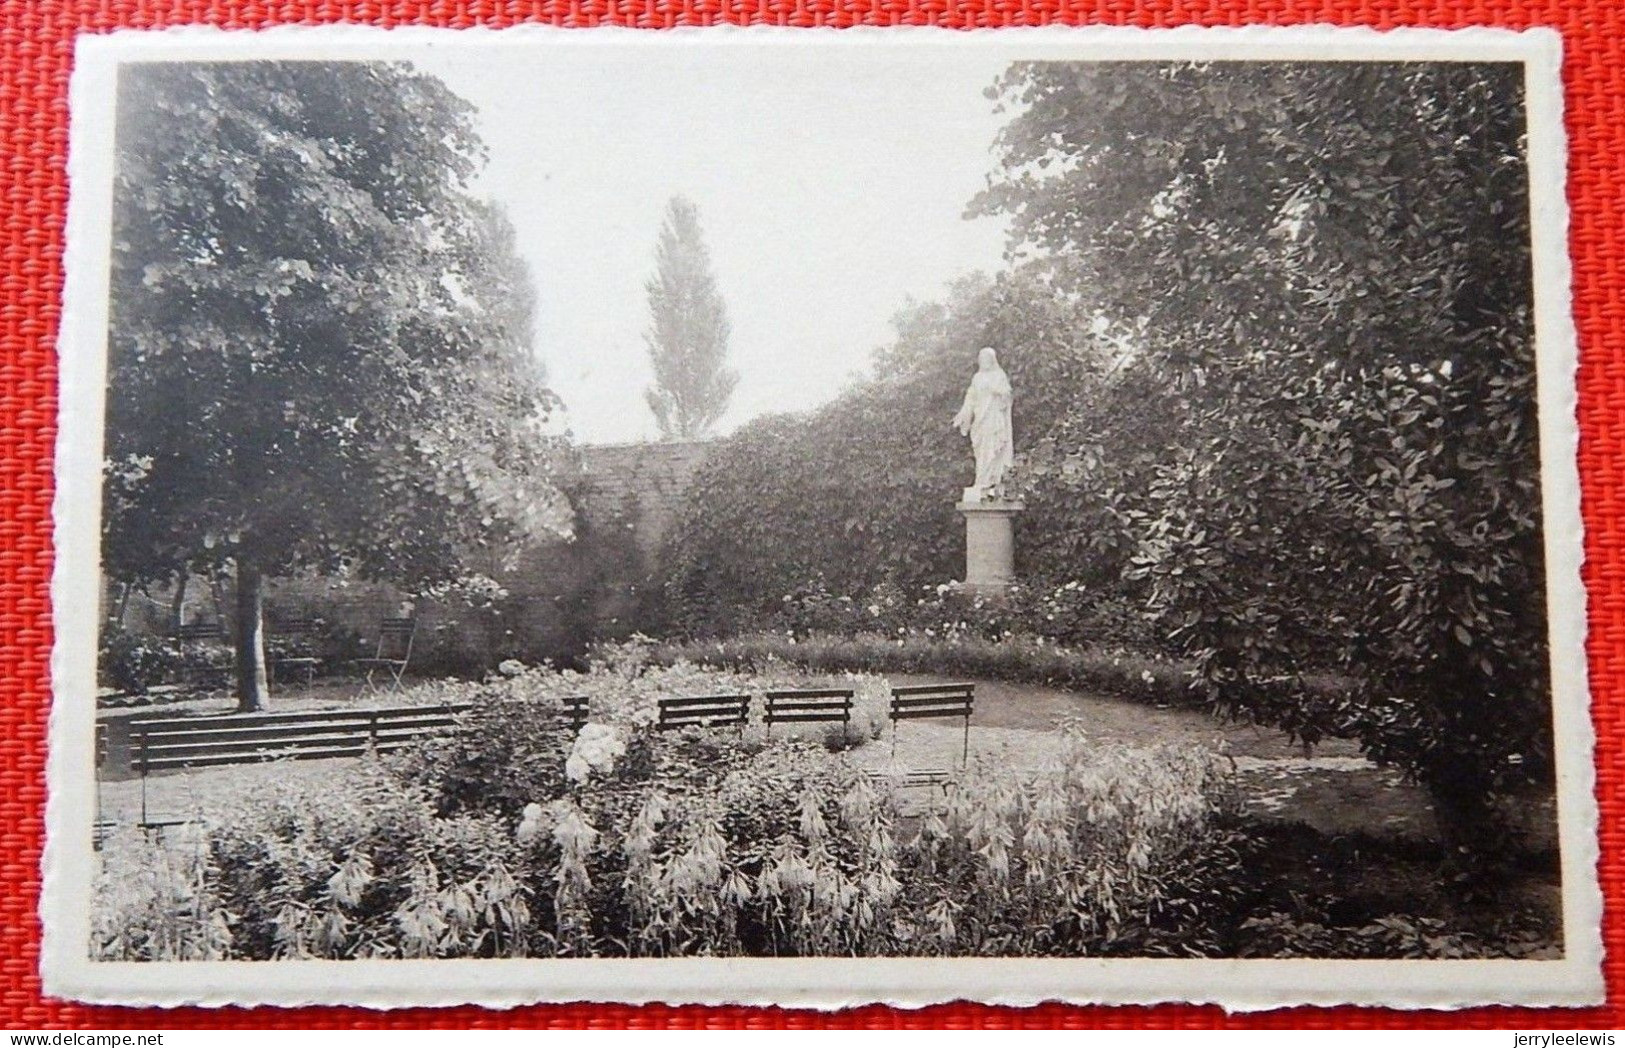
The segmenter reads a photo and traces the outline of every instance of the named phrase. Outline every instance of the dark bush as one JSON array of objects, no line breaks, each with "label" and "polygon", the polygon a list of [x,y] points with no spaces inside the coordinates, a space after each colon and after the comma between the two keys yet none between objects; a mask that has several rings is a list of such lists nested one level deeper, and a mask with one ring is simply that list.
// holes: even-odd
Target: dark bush
[{"label": "dark bush", "polygon": [[545,702],[487,697],[465,716],[458,729],[425,741],[391,758],[394,771],[405,781],[418,788],[441,816],[470,812],[489,813],[516,819],[528,803],[552,801],[566,793],[565,763],[575,740],[557,705]]},{"label": "dark bush", "polygon": [[[878,357],[873,379],[809,415],[761,418],[718,444],[692,483],[668,544],[666,591],[673,626],[699,634],[729,633],[753,624],[811,578],[837,594],[857,595],[887,583],[909,592],[954,578],[963,572],[963,522],[954,506],[971,475],[971,455],[950,426],[982,345],[993,345],[1022,396],[1015,437],[1018,454],[1039,437],[1089,385],[1099,366],[1087,325],[1035,279],[1021,275],[963,281],[954,287],[948,305],[919,305],[899,316],[897,342]],[[1046,552],[1028,545],[1031,563],[1045,563]]]},{"label": "dark bush", "polygon": [[141,634],[106,625],[101,632],[98,660],[98,680],[101,685],[132,695],[143,695],[155,687],[174,684],[213,686],[224,682],[232,667],[232,650],[223,642],[181,642],[169,637]]}]

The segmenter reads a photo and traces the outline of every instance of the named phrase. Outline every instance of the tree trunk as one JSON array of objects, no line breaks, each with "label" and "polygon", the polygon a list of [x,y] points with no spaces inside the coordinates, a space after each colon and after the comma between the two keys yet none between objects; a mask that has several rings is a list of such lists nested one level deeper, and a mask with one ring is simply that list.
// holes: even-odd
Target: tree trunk
[{"label": "tree trunk", "polygon": [[176,633],[184,623],[184,609],[189,580],[188,572],[183,571],[177,574],[175,587],[172,598],[168,626],[171,633]]},{"label": "tree trunk", "polygon": [[258,569],[239,559],[236,576],[235,655],[236,677],[240,711],[247,712],[263,711],[269,708],[268,684],[263,625],[263,578]]},{"label": "tree trunk", "polygon": [[125,625],[125,617],[129,602],[134,587],[129,581],[121,584],[112,623],[117,628],[122,629]]}]

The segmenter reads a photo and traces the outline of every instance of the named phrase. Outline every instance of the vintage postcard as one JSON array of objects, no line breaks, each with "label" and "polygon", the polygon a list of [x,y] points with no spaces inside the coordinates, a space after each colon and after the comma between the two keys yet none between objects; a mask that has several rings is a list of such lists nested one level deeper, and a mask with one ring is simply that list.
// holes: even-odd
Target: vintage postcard
[{"label": "vintage postcard", "polygon": [[50,995],[125,1004],[687,1002],[801,1005],[1193,1001],[1243,1008],[1352,1002],[1407,1007],[1595,1003],[1603,996],[1565,206],[1559,39],[1553,32],[1332,30],[394,31],[310,28],[252,34],[201,30],[82,38],[72,85],[68,281],[63,324],[43,979]]}]

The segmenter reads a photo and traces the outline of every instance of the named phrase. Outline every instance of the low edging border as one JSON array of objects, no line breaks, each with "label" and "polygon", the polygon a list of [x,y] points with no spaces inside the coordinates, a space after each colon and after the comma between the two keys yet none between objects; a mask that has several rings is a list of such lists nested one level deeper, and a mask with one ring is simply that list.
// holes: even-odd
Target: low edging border
[{"label": "low edging border", "polygon": [[880,634],[862,634],[852,637],[816,633],[797,638],[778,634],[756,633],[720,640],[658,641],[648,655],[652,662],[668,666],[680,661],[744,670],[761,670],[760,663],[771,658],[811,672],[901,673],[969,677],[1013,683],[1098,690],[1138,702],[1189,708],[1206,707],[1186,681],[1187,670],[1182,664],[1033,643],[1024,638],[1008,642],[980,640],[950,643],[911,637],[901,640]]}]

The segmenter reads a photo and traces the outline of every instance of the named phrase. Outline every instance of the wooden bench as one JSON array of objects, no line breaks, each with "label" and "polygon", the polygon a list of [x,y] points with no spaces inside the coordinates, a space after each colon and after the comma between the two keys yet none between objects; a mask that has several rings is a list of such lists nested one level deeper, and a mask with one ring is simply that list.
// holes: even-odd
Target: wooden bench
[{"label": "wooden bench", "polygon": [[[217,619],[210,621],[199,621],[176,626],[169,635],[182,649],[199,647],[214,644],[224,644],[229,641],[224,623]],[[225,666],[195,666],[190,672],[190,684],[213,687],[223,684],[230,678],[231,668],[229,664]]]},{"label": "wooden bench", "polygon": [[952,683],[937,685],[893,686],[890,707],[890,719],[892,723],[892,755],[895,756],[899,723],[905,720],[930,719],[962,719],[965,725],[960,766],[968,759],[969,726],[974,704],[974,683]]},{"label": "wooden bench", "polygon": [[783,723],[824,723],[850,725],[854,695],[853,688],[841,689],[813,689],[769,691],[765,693],[764,720],[768,736],[772,737],[773,725]]},{"label": "wooden bench", "polygon": [[130,721],[131,766],[141,777],[141,825],[172,823],[148,816],[146,780],[150,773],[253,763],[283,759],[354,758],[370,752],[388,753],[456,725],[460,715],[474,708],[471,703],[428,706],[310,712],[233,714],[197,717],[148,717]]},{"label": "wooden bench", "polygon": [[747,722],[750,697],[748,693],[666,698],[658,700],[657,730],[674,730],[692,726],[707,727],[734,725],[742,735]]},{"label": "wooden bench", "polygon": [[578,732],[588,723],[588,695],[573,695],[560,698],[561,715],[572,731]]},{"label": "wooden bench", "polygon": [[369,751],[387,752],[404,747],[419,738],[455,725],[458,715],[473,708],[471,704],[309,712],[234,714],[201,717],[145,718],[131,722],[132,765],[143,777],[151,772],[248,763],[279,759],[312,759],[360,756]]}]

